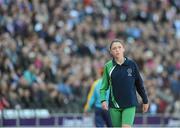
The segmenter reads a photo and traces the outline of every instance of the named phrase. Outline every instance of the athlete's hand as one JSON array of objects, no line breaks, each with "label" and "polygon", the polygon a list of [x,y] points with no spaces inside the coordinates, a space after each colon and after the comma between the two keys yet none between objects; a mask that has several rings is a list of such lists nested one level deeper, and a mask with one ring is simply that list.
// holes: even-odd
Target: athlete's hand
[{"label": "athlete's hand", "polygon": [[147,104],[143,104],[142,109],[143,113],[147,112],[149,107],[149,106],[148,102]]},{"label": "athlete's hand", "polygon": [[102,105],[102,109],[107,110],[108,110],[108,106],[105,100],[104,102],[103,100]]},{"label": "athlete's hand", "polygon": [[91,114],[87,111],[84,111],[83,114],[85,117],[90,115]]}]

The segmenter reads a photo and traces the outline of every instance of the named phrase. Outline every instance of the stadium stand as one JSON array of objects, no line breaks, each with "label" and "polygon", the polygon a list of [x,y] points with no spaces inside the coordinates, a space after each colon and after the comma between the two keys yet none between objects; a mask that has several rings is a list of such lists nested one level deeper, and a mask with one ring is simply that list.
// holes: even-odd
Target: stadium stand
[{"label": "stadium stand", "polygon": [[[137,61],[145,83],[145,87],[148,93],[150,104],[150,108],[148,113],[153,115],[160,113],[166,115],[171,115],[174,117],[179,117],[180,109],[180,4],[179,0],[158,0],[154,1],[138,0],[129,0],[125,1],[121,0],[0,0],[0,110],[9,109],[46,109],[51,113],[82,113],[88,90],[93,81],[96,77],[97,72],[111,56],[107,54],[109,41],[115,38],[119,38],[125,40],[127,47],[126,54]],[[137,112],[141,112],[140,108]]]}]

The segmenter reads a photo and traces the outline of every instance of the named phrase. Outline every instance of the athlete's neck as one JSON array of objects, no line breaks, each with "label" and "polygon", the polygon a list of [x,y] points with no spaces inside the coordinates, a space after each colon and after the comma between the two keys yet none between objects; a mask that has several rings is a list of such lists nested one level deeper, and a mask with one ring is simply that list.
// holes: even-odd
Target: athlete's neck
[{"label": "athlete's neck", "polygon": [[116,63],[120,64],[121,65],[124,63],[125,59],[125,57],[121,57],[123,58],[115,58]]}]

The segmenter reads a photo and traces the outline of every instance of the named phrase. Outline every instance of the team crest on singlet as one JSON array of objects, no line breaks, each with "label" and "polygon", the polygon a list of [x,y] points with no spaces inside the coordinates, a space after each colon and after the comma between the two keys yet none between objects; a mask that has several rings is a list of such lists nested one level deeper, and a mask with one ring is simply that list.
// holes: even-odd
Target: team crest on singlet
[{"label": "team crest on singlet", "polygon": [[132,69],[130,68],[127,69],[128,76],[132,76]]}]

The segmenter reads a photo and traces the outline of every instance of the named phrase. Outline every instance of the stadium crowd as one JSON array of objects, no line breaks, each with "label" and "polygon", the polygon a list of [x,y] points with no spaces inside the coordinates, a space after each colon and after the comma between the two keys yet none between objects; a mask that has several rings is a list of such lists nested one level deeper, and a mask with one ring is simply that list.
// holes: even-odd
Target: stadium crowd
[{"label": "stadium crowd", "polygon": [[112,39],[117,38],[124,40],[127,48],[126,55],[136,61],[140,69],[149,98],[150,106],[149,113],[153,114],[160,113],[171,114],[175,116],[180,112],[180,0],[158,0],[154,1],[148,0],[79,0],[0,0],[0,109],[11,108],[15,109],[28,108],[46,108],[53,113],[62,112],[83,112],[83,103],[85,103],[89,87],[96,78],[98,72],[102,69],[104,64],[111,57],[108,53],[108,45]]}]

